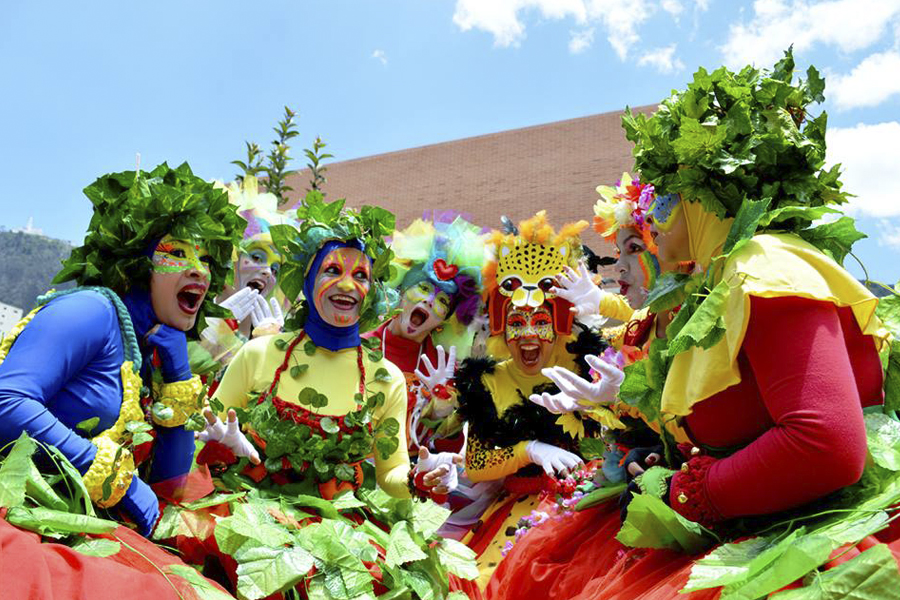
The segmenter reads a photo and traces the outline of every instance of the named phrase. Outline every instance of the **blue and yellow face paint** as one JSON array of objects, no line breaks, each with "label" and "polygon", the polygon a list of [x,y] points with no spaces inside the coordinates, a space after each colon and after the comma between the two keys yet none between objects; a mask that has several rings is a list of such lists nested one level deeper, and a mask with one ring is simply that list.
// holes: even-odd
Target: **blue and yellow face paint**
[{"label": "blue and yellow face paint", "polygon": [[649,214],[658,232],[668,232],[677,220],[678,215],[683,207],[681,206],[682,200],[679,193],[657,196],[649,210]]}]

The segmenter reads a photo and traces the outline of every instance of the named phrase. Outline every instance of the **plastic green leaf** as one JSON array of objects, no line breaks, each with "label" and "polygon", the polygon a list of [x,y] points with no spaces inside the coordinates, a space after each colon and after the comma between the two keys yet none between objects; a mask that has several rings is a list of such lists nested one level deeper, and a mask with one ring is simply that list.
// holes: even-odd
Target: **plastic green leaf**
[{"label": "plastic green leaf", "polygon": [[11,507],[17,507],[24,503],[26,484],[33,465],[31,458],[36,449],[35,444],[23,430],[0,466],[0,506]]},{"label": "plastic green leaf", "polygon": [[44,478],[32,461],[29,460],[30,473],[25,483],[25,490],[28,496],[43,506],[62,511],[68,511],[69,507],[67,503],[60,497],[49,483]]},{"label": "plastic green leaf", "polygon": [[249,600],[255,600],[290,588],[302,581],[314,564],[314,557],[303,548],[295,546],[286,546],[272,547],[248,545],[239,549],[233,556],[238,563],[237,570],[238,581],[237,586],[238,593]]},{"label": "plastic green leaf", "polygon": [[801,535],[794,542],[787,546],[783,553],[758,574],[742,582],[729,585],[723,589],[720,600],[755,600],[779,589],[802,577],[826,562],[833,548],[832,542],[827,537],[816,535]]},{"label": "plastic green leaf", "polygon": [[324,569],[325,577],[325,586],[332,598],[339,600],[355,600],[361,596],[372,593],[371,575],[366,571],[344,569],[336,567],[327,567]]},{"label": "plastic green leaf", "polygon": [[335,434],[339,432],[340,428],[336,422],[332,418],[328,417],[321,418],[320,424],[322,428],[326,433]]},{"label": "plastic green leaf", "polygon": [[403,584],[409,588],[422,600],[432,600],[436,597],[431,581],[426,574],[418,571],[406,570],[400,570],[400,578]]},{"label": "plastic green leaf", "polygon": [[93,517],[96,513],[88,491],[79,472],[71,463],[66,456],[61,453],[55,446],[48,446],[46,445],[42,447],[53,459],[65,476],[70,486],[74,487],[74,493],[72,501],[75,506],[69,507],[73,510],[82,509],[83,513]]},{"label": "plastic green leaf", "polygon": [[298,395],[298,402],[302,405],[307,406],[311,406],[315,402],[318,392],[314,388],[310,387],[305,387]]},{"label": "plastic green leaf", "polygon": [[816,572],[803,588],[785,591],[772,596],[772,600],[842,600],[846,599],[861,600],[882,600],[890,595],[891,591],[900,590],[900,576],[895,559],[887,546],[883,544],[879,544],[844,563],[820,573]]},{"label": "plastic green leaf", "polygon": [[235,492],[237,493],[225,494],[217,494],[189,503],[183,505],[184,508],[188,510],[197,510],[226,503],[230,503],[243,498],[246,496],[246,492]]},{"label": "plastic green leaf", "polygon": [[588,493],[583,496],[576,506],[576,510],[584,510],[606,501],[619,497],[626,489],[626,484],[621,483],[610,486],[597,488]]},{"label": "plastic green leaf", "polygon": [[768,212],[759,220],[759,227],[766,227],[772,224],[782,223],[794,219],[812,222],[817,220],[829,214],[841,214],[839,210],[826,206],[818,206],[814,207],[806,206],[784,206]]},{"label": "plastic green leaf", "polygon": [[900,410],[900,340],[894,339],[891,344],[885,372],[884,395],[885,393],[884,406],[884,410]]},{"label": "plastic green leaf", "polygon": [[339,495],[332,500],[333,507],[339,510],[347,510],[357,508],[365,507],[366,503],[356,498],[352,491],[348,491]]},{"label": "plastic green leaf", "polygon": [[875,463],[893,471],[900,471],[900,422],[882,413],[870,413],[865,415],[865,419],[869,451]]},{"label": "plastic green leaf", "polygon": [[699,552],[711,544],[711,540],[703,535],[701,526],[681,516],[659,499],[642,494],[636,494],[629,504],[627,517],[616,537],[623,544],[634,547],[651,548],[666,548],[693,554]]},{"label": "plastic green leaf", "polygon": [[233,554],[247,542],[252,546],[260,546],[277,547],[291,542],[293,538],[289,532],[275,524],[274,519],[263,509],[252,504],[238,504],[233,510],[232,515],[218,520],[215,529],[215,537],[220,549],[227,554]]},{"label": "plastic green leaf", "polygon": [[232,600],[232,596],[223,592],[197,572],[193,567],[182,564],[173,564],[165,566],[165,570],[184,579],[190,584],[200,600]]},{"label": "plastic green leaf", "polygon": [[92,435],[92,431],[96,428],[100,421],[99,417],[95,416],[84,420],[80,422],[76,425],[76,429],[83,431],[88,435]]},{"label": "plastic green leaf", "polygon": [[308,370],[309,366],[308,364],[303,364],[301,365],[296,365],[291,367],[290,372],[291,377],[296,379],[300,377],[304,373]]},{"label": "plastic green leaf", "polygon": [[447,597],[447,600],[467,600],[468,596],[464,593],[459,591],[451,591]]},{"label": "plastic green leaf", "polygon": [[752,238],[756,231],[761,219],[771,203],[770,199],[766,198],[761,200],[757,201],[747,199],[742,203],[726,239],[723,249],[723,254],[727,254],[739,247],[739,245]]},{"label": "plastic green leaf", "polygon": [[892,294],[879,299],[876,310],[876,314],[887,328],[897,336],[900,336],[900,295]]},{"label": "plastic green leaf", "polygon": [[116,554],[121,550],[121,545],[119,542],[103,538],[88,538],[78,538],[71,548],[86,556],[107,557]]},{"label": "plastic green leaf", "polygon": [[60,511],[42,507],[27,508],[20,506],[10,508],[5,519],[15,526],[45,535],[53,534],[84,533],[99,534],[112,532],[120,525],[116,522],[100,518]]},{"label": "plastic green leaf", "polygon": [[770,537],[757,537],[738,542],[722,544],[700,559],[694,562],[688,582],[683,591],[693,591],[723,586],[744,581],[759,573],[782,555],[790,544],[794,542],[801,532],[797,531],[779,541]]},{"label": "plastic green leaf", "polygon": [[842,265],[846,256],[851,250],[854,243],[869,236],[858,231],[852,218],[844,216],[833,222],[820,225],[814,228],[800,231],[799,235],[834,259],[837,263]]},{"label": "plastic green leaf", "polygon": [[670,342],[668,346],[669,356],[674,356],[696,346],[706,349],[711,347],[721,339],[724,334],[724,327],[722,316],[729,292],[729,287],[726,281],[720,281],[697,308],[684,326]]},{"label": "plastic green leaf", "polygon": [[395,524],[391,530],[388,545],[386,549],[386,563],[390,566],[396,566],[426,558],[427,556],[412,537],[411,532],[410,524],[404,520]]},{"label": "plastic green leaf", "polygon": [[479,576],[479,570],[475,561],[476,555],[474,551],[464,544],[452,539],[444,538],[437,547],[437,552],[442,565],[451,573],[464,579],[473,580]]},{"label": "plastic green leaf", "polygon": [[832,540],[834,546],[838,547],[847,544],[855,544],[867,536],[879,531],[887,525],[889,518],[884,510],[871,513],[864,513],[858,518],[847,518],[841,519],[836,523],[823,529],[816,530],[816,534],[825,536]]},{"label": "plastic green leaf", "polygon": [[375,371],[374,380],[381,382],[391,382],[392,378],[389,372],[386,368],[381,367]]},{"label": "plastic green leaf", "polygon": [[659,278],[656,283],[649,291],[647,299],[647,304],[653,312],[658,313],[678,306],[684,301],[685,295],[685,289],[691,279],[689,275],[678,273],[666,273]]},{"label": "plastic green leaf", "polygon": [[421,502],[408,500],[411,504],[412,512],[410,519],[410,523],[414,531],[418,533],[426,539],[432,536],[450,515],[450,511],[431,501]]}]

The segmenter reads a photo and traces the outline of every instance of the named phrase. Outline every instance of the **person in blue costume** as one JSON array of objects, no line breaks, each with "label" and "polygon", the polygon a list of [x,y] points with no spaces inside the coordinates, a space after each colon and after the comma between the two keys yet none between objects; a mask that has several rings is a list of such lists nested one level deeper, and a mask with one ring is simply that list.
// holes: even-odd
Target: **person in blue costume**
[{"label": "person in blue costume", "polygon": [[[149,485],[186,475],[192,466],[195,434],[184,425],[199,418],[202,386],[188,365],[187,335],[212,307],[211,299],[222,289],[229,271],[233,244],[239,240],[245,224],[228,202],[227,194],[194,175],[186,163],[173,170],[164,163],[150,172],[126,172],[103,176],[84,191],[94,205],[94,214],[84,244],[74,250],[53,282],[75,281],[81,286],[42,297],[38,305],[0,345],[0,447],[17,438],[23,431],[38,441],[57,448],[78,469],[94,503],[102,508],[118,505],[146,537],[150,534],[159,516],[158,498]],[[156,437],[142,478],[136,475],[132,432],[147,430],[145,410]]]}]

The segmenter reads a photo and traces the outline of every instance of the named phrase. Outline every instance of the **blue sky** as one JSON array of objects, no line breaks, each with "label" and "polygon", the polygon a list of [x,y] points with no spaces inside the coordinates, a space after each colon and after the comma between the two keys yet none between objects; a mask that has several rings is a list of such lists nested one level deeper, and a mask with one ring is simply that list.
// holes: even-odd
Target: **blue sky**
[{"label": "blue sky", "polygon": [[792,42],[801,69],[812,63],[826,74],[830,133],[828,155],[844,164],[846,188],[860,197],[849,208],[869,237],[856,247],[872,278],[896,282],[900,274],[900,0],[757,0],[430,0],[301,2],[261,0],[255,4],[226,0],[73,3],[6,0],[0,22],[0,75],[6,84],[0,102],[3,126],[0,163],[6,184],[0,196],[0,226],[19,227],[30,217],[49,236],[80,241],[90,217],[90,205],[80,190],[101,173],[134,168],[135,152],[141,152],[143,166],[186,161],[204,178],[231,179],[236,172],[230,161],[243,156],[244,139],[267,145],[285,104],[298,110],[300,132],[296,154],[320,134],[340,160],[657,102],[687,81],[697,66],[769,64]]}]

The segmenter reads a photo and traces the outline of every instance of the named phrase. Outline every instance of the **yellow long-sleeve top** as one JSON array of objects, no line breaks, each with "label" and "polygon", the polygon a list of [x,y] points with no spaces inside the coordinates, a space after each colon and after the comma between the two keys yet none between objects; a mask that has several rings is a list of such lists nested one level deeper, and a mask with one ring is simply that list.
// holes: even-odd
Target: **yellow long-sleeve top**
[{"label": "yellow long-sleeve top", "polygon": [[[305,364],[310,367],[297,378],[290,376],[289,369],[281,375],[277,396],[286,402],[299,404],[296,399],[303,388],[311,387],[328,398],[328,404],[318,409],[306,406],[302,408],[323,416],[342,416],[358,409],[354,396],[359,390],[360,377],[356,347],[333,352],[319,346],[311,357],[304,352],[304,341],[294,349],[289,366]],[[384,359],[373,361],[363,352],[367,392],[371,394],[384,393],[385,403],[373,411],[372,424],[376,427],[381,420],[394,417],[400,425],[397,450],[385,460],[375,451],[376,478],[379,485],[385,492],[395,497],[408,497],[407,479],[410,466],[405,429],[407,396],[405,377],[395,365]],[[276,371],[285,358],[285,350],[276,348],[276,342],[283,339],[287,344],[295,339],[297,333],[286,333],[254,339],[245,344],[233,358],[214,396],[226,408],[245,407],[271,386]],[[375,380],[375,374],[381,368],[386,369],[391,377],[389,381]]]},{"label": "yellow long-sleeve top", "polygon": [[[496,448],[484,441],[470,429],[467,442],[466,463],[466,473],[472,482],[495,480],[511,475],[532,462],[526,453],[527,439],[511,446]],[[493,400],[498,417],[502,418],[506,411],[512,407],[527,401],[519,395],[519,391],[527,398],[537,386],[550,383],[549,379],[540,374],[532,376],[522,373],[511,359],[497,364],[493,373],[486,373],[481,376],[481,381]]]}]

